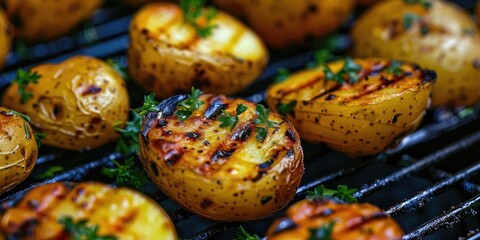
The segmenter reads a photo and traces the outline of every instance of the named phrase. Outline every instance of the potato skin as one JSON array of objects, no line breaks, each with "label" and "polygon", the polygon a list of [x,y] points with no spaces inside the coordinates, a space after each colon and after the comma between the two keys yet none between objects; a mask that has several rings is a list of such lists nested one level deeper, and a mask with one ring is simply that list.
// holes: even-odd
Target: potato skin
[{"label": "potato skin", "polygon": [[65,34],[81,22],[89,18],[95,10],[102,5],[103,0],[63,0],[60,2],[56,0],[3,0],[7,14],[10,18],[15,26],[15,36],[33,41],[44,41],[59,37]]},{"label": "potato skin", "polygon": [[[322,67],[304,70],[292,74],[286,81],[270,86],[267,91],[267,103],[273,109],[277,109],[280,103],[287,104],[293,101],[298,102],[292,112],[288,117],[304,139],[317,143],[322,142],[334,149],[349,155],[365,156],[377,154],[392,146],[405,135],[415,130],[421,121],[428,103],[432,84],[436,77],[435,72],[421,69],[415,65],[404,63],[401,68],[410,74],[397,77],[387,73],[384,69],[390,66],[391,61],[383,59],[355,59],[355,63],[361,65],[363,70],[360,74],[360,81],[356,84],[351,85],[347,84],[342,86],[334,81],[327,81],[324,86],[324,73]],[[344,65],[344,61],[338,61],[329,64],[330,70],[336,74]]]},{"label": "potato skin", "polygon": [[330,239],[349,239],[378,240],[383,239],[388,240],[401,239],[403,235],[403,231],[395,220],[388,216],[384,215],[379,208],[368,203],[346,204],[320,198],[312,199],[303,200],[289,207],[284,217],[276,220],[269,228],[267,232],[267,238],[270,240],[305,240],[310,239],[310,233],[309,229],[315,229],[319,228],[323,225],[335,221],[332,234]]},{"label": "potato skin", "polygon": [[340,1],[332,0],[316,0],[294,1],[262,0],[256,1],[234,0],[215,0],[215,3],[221,8],[238,15],[245,17],[250,26],[259,34],[269,47],[277,48],[281,48],[291,44],[303,42],[307,38],[325,36],[338,28],[354,8],[355,0],[344,0]]},{"label": "potato skin", "polygon": [[259,76],[265,67],[268,60],[268,52],[258,36],[239,21],[228,15],[219,11],[212,23],[217,25],[212,34],[206,38],[200,38],[191,26],[183,21],[183,13],[177,5],[170,3],[155,3],[142,8],[134,17],[130,26],[130,36],[131,42],[128,52],[129,71],[132,77],[147,91],[156,93],[158,97],[166,98],[181,92],[189,92],[192,85],[207,92],[229,94],[235,93],[247,87],[255,78]]},{"label": "potato skin", "polygon": [[76,56],[58,64],[45,64],[32,68],[31,72],[36,72],[41,75],[38,84],[30,84],[26,87],[27,91],[33,93],[33,98],[29,99],[25,104],[21,104],[17,84],[12,84],[6,91],[3,97],[3,104],[19,112],[26,114],[31,117],[32,127],[37,130],[46,134],[43,144],[70,150],[92,149],[117,139],[118,135],[112,125],[118,121],[125,123],[128,117],[129,99],[125,84],[119,74],[106,63],[94,58],[83,56]]},{"label": "potato skin", "polygon": [[0,68],[2,67],[11,47],[11,43],[13,36],[13,27],[10,23],[4,11],[0,9]]},{"label": "potato skin", "polygon": [[[415,62],[424,67],[435,70],[438,74],[439,78],[432,91],[432,107],[444,106],[451,107],[467,105],[472,105],[480,100],[480,37],[476,26],[468,14],[457,6],[444,1],[432,1],[432,6],[428,11],[420,4],[407,4],[400,0],[385,1],[375,5],[359,18],[352,31],[352,36],[354,44],[353,55],[357,57],[381,57],[405,60]],[[412,13],[423,17],[429,32],[423,33],[419,24],[414,23],[406,32],[402,24],[404,13]]]},{"label": "potato skin", "polygon": [[[98,234],[102,236],[107,235],[113,235],[120,239],[158,239],[173,240],[177,239],[176,232],[173,224],[164,210],[153,201],[141,193],[125,188],[113,188],[105,184],[92,182],[78,183],[62,183],[59,182],[40,186],[29,191],[18,204],[6,210],[1,218],[0,227],[8,235],[19,236],[19,239],[34,239],[38,240],[57,239],[68,239],[62,225],[57,220],[64,216],[70,217],[75,221],[87,219],[88,223],[99,226]],[[22,236],[28,229],[34,235],[30,237]],[[21,228],[34,221],[39,224],[32,224],[26,229]]]},{"label": "potato skin", "polygon": [[[3,179],[0,183],[0,195],[11,189],[24,180],[29,176],[33,169],[38,155],[37,147],[33,131],[28,123],[20,116],[12,114],[9,109],[0,107],[0,179]],[[28,133],[24,132],[26,127],[28,129]]]},{"label": "potato skin", "polygon": [[[192,116],[181,123],[173,113],[177,104],[184,96],[171,97],[160,104],[160,109],[165,109],[159,119],[158,114],[151,112],[143,121],[144,129],[140,138],[139,156],[150,177],[166,195],[187,209],[205,218],[220,221],[242,221],[264,218],[285,207],[294,196],[304,171],[302,150],[299,137],[292,125],[279,114],[271,112],[268,119],[279,123],[277,130],[270,128],[263,142],[257,141],[253,120],[256,116],[255,111],[256,104],[243,99],[230,99],[223,95],[202,95],[199,99],[205,102]],[[233,114],[238,104],[248,106],[247,110],[239,116],[239,121],[234,129],[219,127],[220,123],[216,118],[223,104],[226,112]]]}]

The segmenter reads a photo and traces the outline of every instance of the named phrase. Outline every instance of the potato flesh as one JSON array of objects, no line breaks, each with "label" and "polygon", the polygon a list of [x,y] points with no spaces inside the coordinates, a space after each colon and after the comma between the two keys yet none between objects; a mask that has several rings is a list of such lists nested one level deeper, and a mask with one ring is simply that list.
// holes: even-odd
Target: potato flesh
[{"label": "potato flesh", "polygon": [[[69,183],[54,183],[41,186],[29,191],[19,204],[7,210],[1,220],[1,226],[7,234],[16,234],[21,225],[34,220],[39,222],[30,229],[33,233],[33,239],[41,240],[46,239],[57,239],[65,235],[62,224],[58,223],[58,219],[65,216],[70,217],[75,221],[88,219],[88,224],[99,226],[98,235],[113,235],[120,239],[159,239],[172,240],[177,239],[175,229],[167,214],[154,202],[138,192],[123,188],[114,189],[104,184],[90,182],[75,185],[70,189]],[[26,237],[20,239],[30,239]]]},{"label": "potato flesh", "polygon": [[32,68],[30,72],[37,72],[41,77],[36,84],[30,84],[25,88],[34,96],[24,104],[21,104],[17,84],[12,84],[6,91],[3,97],[4,105],[30,116],[33,127],[46,134],[46,138],[42,140],[44,144],[70,150],[75,150],[95,148],[100,146],[117,138],[118,135],[112,126],[118,121],[123,123],[117,127],[122,127],[128,117],[129,99],[124,81],[107,63],[94,58],[83,56],[77,56],[59,64],[45,64]]},{"label": "potato flesh", "polygon": [[146,90],[156,93],[158,97],[169,97],[180,92],[188,92],[193,85],[207,92],[230,94],[240,91],[249,85],[263,71],[268,59],[268,53],[264,45],[256,35],[239,21],[224,13],[219,12],[212,22],[216,27],[211,35],[205,38],[199,37],[192,26],[183,21],[183,13],[177,5],[166,3],[158,3],[149,5],[136,14],[131,23],[130,30],[131,44],[128,51],[129,69],[131,74]]},{"label": "potato flesh", "polygon": [[[297,102],[293,115],[288,116],[304,139],[314,142],[323,142],[335,149],[350,155],[371,155],[380,153],[417,127],[421,121],[429,101],[429,96],[432,86],[431,82],[424,82],[422,71],[409,64],[403,64],[401,68],[405,72],[410,72],[411,76],[405,76],[395,80],[393,75],[381,71],[376,75],[361,79],[357,84],[340,86],[337,82],[329,81],[324,86],[324,75],[322,67],[298,72],[293,74],[284,82],[272,85],[267,91],[267,103],[272,108],[277,108],[279,103]],[[389,66],[390,61],[382,59],[356,59],[355,62],[361,65],[365,75],[374,68],[381,69]],[[343,66],[343,62],[339,61],[329,65],[333,72],[339,71]]]},{"label": "potato flesh", "polygon": [[[206,103],[190,117],[180,124],[176,116],[163,117],[159,120],[167,122],[165,126],[156,126],[148,132],[148,142],[140,136],[139,156],[150,177],[165,194],[187,209],[207,218],[222,221],[238,221],[264,218],[283,208],[293,197],[303,174],[303,154],[298,136],[291,124],[276,113],[270,113],[269,120],[280,123],[277,130],[269,129],[266,139],[261,143],[256,139],[255,126],[251,123],[255,117],[255,104],[245,100],[229,99],[224,96],[204,95],[200,98]],[[233,115],[238,104],[242,104],[248,107],[247,111],[241,114],[237,125],[231,132],[229,128],[220,128],[218,120],[205,118],[203,114],[212,102],[224,104],[226,111]],[[265,164],[270,160],[271,164]],[[187,136],[198,136],[193,138]]]}]

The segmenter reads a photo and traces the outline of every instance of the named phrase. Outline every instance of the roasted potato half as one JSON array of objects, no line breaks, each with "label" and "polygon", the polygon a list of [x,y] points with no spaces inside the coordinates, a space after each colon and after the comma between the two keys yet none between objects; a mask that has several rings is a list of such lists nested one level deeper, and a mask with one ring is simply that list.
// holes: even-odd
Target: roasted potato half
[{"label": "roasted potato half", "polygon": [[8,236],[17,237],[14,239],[34,239],[38,240],[57,239],[70,239],[71,235],[58,220],[67,217],[71,218],[73,222],[87,220],[87,225],[92,227],[96,225],[98,229],[97,236],[114,236],[118,239],[159,239],[172,240],[177,239],[175,228],[169,217],[162,208],[149,198],[138,192],[125,188],[113,188],[104,184],[92,182],[84,183],[55,183],[39,186],[30,191],[14,206],[6,210],[1,218],[0,227]]},{"label": "roasted potato half", "polygon": [[8,109],[0,107],[0,179],[3,179],[0,183],[0,195],[11,189],[28,177],[34,168],[38,154],[37,146],[33,131],[28,123],[20,116]]},{"label": "roasted potato half", "polygon": [[128,51],[129,70],[132,77],[147,91],[156,93],[158,97],[169,97],[180,92],[187,92],[194,86],[208,92],[231,94],[238,92],[246,87],[257,77],[261,74],[268,60],[268,53],[260,38],[239,21],[220,11],[212,20],[212,24],[216,26],[208,37],[202,38],[196,32],[193,27],[185,22],[183,13],[177,5],[170,3],[154,3],[145,7],[134,16],[130,26],[130,36],[131,42]]},{"label": "roasted potato half", "polygon": [[[413,131],[421,121],[429,101],[429,97],[436,75],[434,71],[423,70],[417,65],[382,59],[357,59],[353,61],[362,69],[357,73],[358,82],[354,83],[346,75],[346,84],[341,84],[335,81],[326,80],[325,66],[300,71],[289,76],[286,81],[272,85],[267,91],[267,101],[269,106],[280,111],[285,106],[293,103],[294,107],[288,116],[304,139],[314,142],[323,142],[332,148],[349,155],[357,155],[361,156],[378,154],[393,145],[405,135]],[[345,67],[345,61],[341,60],[332,63],[327,66],[333,73],[337,73]],[[388,73],[394,68],[394,73]]]},{"label": "roasted potato half", "polygon": [[7,13],[15,27],[15,36],[32,41],[41,41],[48,40],[62,36],[81,22],[89,18],[95,10],[101,6],[103,0],[64,0],[60,1],[54,0],[3,0]]},{"label": "roasted potato half", "polygon": [[303,42],[306,39],[325,36],[337,29],[351,12],[355,4],[355,0],[344,0],[340,1],[332,0],[281,1],[275,0],[244,1],[246,0],[214,0],[220,7],[235,14],[245,17],[250,26],[264,39],[268,46],[276,48],[284,47],[290,44]]},{"label": "roasted potato half", "polygon": [[432,91],[432,107],[446,106],[450,107],[468,105],[472,105],[480,100],[480,37],[476,25],[465,11],[452,3],[444,1],[428,1],[431,7],[426,7],[422,4],[409,4],[402,0],[393,0],[380,2],[371,8],[362,16],[358,19],[352,31],[352,36],[354,44],[353,53],[355,57],[381,57],[406,60],[415,62],[424,67],[435,70],[438,74],[439,78]]},{"label": "roasted potato half", "polygon": [[13,27],[10,23],[4,11],[0,9],[0,68],[2,67],[11,47],[11,43],[13,35]]},{"label": "roasted potato half", "polygon": [[[265,107],[242,99],[232,99],[222,95],[201,95],[198,100],[205,102],[184,121],[179,121],[177,105],[182,106],[189,95],[178,95],[165,100],[158,105],[161,112],[151,112],[144,118],[140,139],[139,156],[150,177],[166,195],[187,209],[205,218],[221,221],[241,221],[259,219],[269,216],[286,206],[294,196],[304,171],[302,150],[299,136],[292,125],[278,113],[259,111]],[[235,126],[221,127],[228,113],[233,116],[243,108],[244,112],[239,115]],[[265,131],[263,140],[261,133],[265,124],[258,123],[259,119],[267,120],[275,126]],[[265,114],[259,116],[260,112]]]},{"label": "roasted potato half", "polygon": [[276,220],[269,228],[267,232],[267,239],[272,240],[297,240],[318,239],[311,235],[317,233],[316,229],[329,226],[333,226],[332,230],[331,239],[377,239],[400,240],[403,235],[403,231],[397,222],[393,219],[385,214],[377,207],[367,203],[357,204],[346,204],[321,198],[314,198],[301,201],[289,207],[284,216]]},{"label": "roasted potato half", "polygon": [[42,142],[48,145],[70,150],[75,150],[95,148],[114,140],[118,137],[113,127],[115,123],[119,122],[118,127],[123,127],[128,117],[129,105],[129,99],[125,83],[118,73],[106,63],[94,58],[83,56],[76,56],[58,64],[45,64],[32,68],[31,73],[35,72],[41,76],[37,84],[31,83],[24,90],[32,94],[32,98],[22,104],[17,84],[13,83],[5,92],[3,98],[3,104],[8,107],[31,117],[32,127],[40,132],[45,133],[46,137]]}]

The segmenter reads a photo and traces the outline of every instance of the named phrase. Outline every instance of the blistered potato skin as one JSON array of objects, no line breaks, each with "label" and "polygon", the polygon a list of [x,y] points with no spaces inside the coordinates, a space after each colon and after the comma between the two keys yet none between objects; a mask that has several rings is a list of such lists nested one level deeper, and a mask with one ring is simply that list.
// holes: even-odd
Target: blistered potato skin
[{"label": "blistered potato skin", "polygon": [[[33,130],[25,120],[19,116],[12,114],[9,109],[0,107],[0,190],[0,195],[11,189],[24,180],[29,176],[33,169],[38,155],[38,152]],[[25,132],[25,126],[28,130],[28,133]]]},{"label": "blistered potato skin", "polygon": [[381,210],[377,207],[367,203],[349,204],[338,203],[332,200],[318,199],[308,199],[299,202],[291,206],[286,212],[285,216],[278,219],[270,226],[267,232],[267,238],[270,240],[305,240],[310,239],[310,233],[309,229],[316,229],[335,220],[331,239],[383,240],[400,240],[403,235],[403,231],[395,220],[383,214]]},{"label": "blistered potato skin", "polygon": [[[261,143],[257,141],[253,120],[255,116],[255,104],[245,100],[228,98],[222,95],[203,95],[199,98],[206,103],[190,117],[180,124],[176,116],[163,113],[159,121],[156,114],[145,119],[143,124],[152,128],[148,131],[143,131],[146,137],[140,136],[139,156],[150,177],[167,196],[189,210],[205,218],[220,221],[241,221],[259,219],[269,216],[286,206],[294,196],[304,171],[302,150],[299,137],[293,127],[285,118],[274,112],[270,113],[269,120],[279,123],[278,130],[269,129],[266,139]],[[204,116],[207,109],[211,110],[224,104],[226,112],[233,114],[240,103],[249,108],[241,114],[237,125],[231,132],[229,128],[219,128],[220,122],[215,119],[217,114],[213,114],[211,120]]]},{"label": "blistered potato skin", "polygon": [[8,15],[15,26],[15,36],[33,41],[41,41],[48,40],[62,36],[83,21],[88,19],[96,9],[102,5],[103,0],[64,0],[60,1],[54,0],[3,0]]},{"label": "blistered potato skin", "polygon": [[[389,66],[391,60],[379,59],[355,59],[356,63],[362,66],[361,80],[357,84],[340,86],[337,82],[327,81],[324,86],[324,73],[322,67],[304,70],[290,75],[286,81],[270,86],[267,91],[267,103],[272,108],[277,108],[279,103],[287,104],[293,101],[298,101],[292,113],[288,117],[304,139],[317,143],[323,142],[332,148],[349,155],[367,156],[377,154],[394,145],[405,135],[415,130],[421,121],[429,101],[429,96],[435,76],[434,72],[422,70],[417,66],[409,64],[402,64],[403,72],[410,72],[411,76],[407,76],[396,78],[379,70]],[[334,73],[340,70],[343,66],[343,60],[328,64]],[[378,75],[370,75],[371,72],[378,72]]]},{"label": "blistered potato skin", "polygon": [[13,27],[10,23],[4,11],[0,9],[0,68],[2,67],[11,47],[11,43],[13,35]]},{"label": "blistered potato skin", "polygon": [[191,26],[183,21],[183,13],[177,5],[169,3],[155,3],[142,8],[134,17],[130,26],[130,36],[131,42],[128,52],[129,70],[132,77],[147,91],[156,93],[158,97],[166,98],[181,92],[187,92],[194,86],[206,92],[229,94],[235,93],[245,88],[261,74],[268,60],[268,52],[258,36],[239,21],[228,15],[219,11],[212,23],[217,26],[211,35],[205,38],[200,38]]},{"label": "blistered potato skin", "polygon": [[300,43],[309,38],[325,36],[339,27],[352,10],[355,4],[355,0],[344,0],[340,1],[332,0],[316,0],[294,1],[262,0],[256,1],[234,0],[216,0],[215,3],[221,8],[243,17],[245,17],[250,26],[262,37],[269,47],[278,48],[286,47],[288,44]]},{"label": "blistered potato skin", "polygon": [[[428,11],[420,4],[409,5],[400,0],[379,2],[358,19],[352,31],[354,45],[352,53],[357,57],[383,57],[397,59],[401,59],[418,63],[423,67],[435,70],[438,74],[439,78],[432,91],[432,107],[446,106],[450,107],[472,105],[480,100],[480,37],[476,26],[467,13],[451,3],[443,1],[432,1],[432,6]],[[422,35],[419,24],[414,24],[405,32],[402,22],[405,13],[412,13],[425,17],[429,31]]]},{"label": "blistered potato skin", "polygon": [[[119,136],[112,126],[118,121],[125,123],[128,117],[129,99],[125,83],[118,73],[106,63],[94,58],[83,56],[76,56],[58,64],[45,64],[32,68],[30,72],[37,72],[41,77],[36,84],[29,84],[25,89],[33,94],[33,98],[29,99],[25,104],[21,104],[17,84],[12,84],[6,91],[3,97],[3,104],[19,112],[26,114],[31,117],[32,127],[40,132],[45,133],[47,137],[43,140],[43,144],[70,150],[78,150],[95,148],[114,140]],[[123,127],[123,123],[117,127]]]},{"label": "blistered potato skin", "polygon": [[138,192],[125,188],[113,188],[105,184],[92,182],[74,184],[70,183],[55,183],[39,186],[28,192],[18,204],[6,210],[1,219],[0,226],[6,234],[21,236],[24,230],[19,228],[31,221],[37,221],[38,225],[33,223],[29,230],[34,234],[30,237],[24,236],[18,239],[33,239],[37,240],[58,239],[65,239],[64,227],[57,221],[62,217],[71,217],[74,221],[87,220],[88,224],[99,226],[98,234],[102,236],[107,235],[113,235],[120,239],[158,239],[173,240],[177,239],[176,232],[173,224],[164,210],[149,198]]}]

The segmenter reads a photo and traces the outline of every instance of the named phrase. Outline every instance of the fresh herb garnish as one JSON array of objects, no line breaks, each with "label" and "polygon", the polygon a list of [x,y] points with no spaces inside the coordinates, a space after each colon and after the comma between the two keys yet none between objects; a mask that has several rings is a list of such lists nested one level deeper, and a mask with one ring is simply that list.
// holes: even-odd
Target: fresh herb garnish
[{"label": "fresh herb garnish", "polygon": [[[270,121],[269,122],[268,117],[270,113],[270,109],[266,109],[263,105],[259,104],[256,107],[256,113],[258,117],[254,121],[254,123],[258,126],[255,128],[255,132],[257,133],[256,138],[259,142],[262,142],[265,138],[267,134],[269,128],[273,128],[277,127],[278,123],[276,122]],[[259,126],[257,125],[262,125],[264,126]]]},{"label": "fresh herb garnish", "polygon": [[213,19],[217,14],[216,8],[210,7],[204,9],[205,0],[180,0],[179,6],[184,13],[184,21],[192,26],[200,37],[205,38],[212,34],[213,29],[217,26],[211,23]]},{"label": "fresh herb garnish", "polygon": [[414,4],[421,4],[424,8],[428,10],[429,9],[432,7],[432,3],[426,0],[403,0],[405,3],[413,5]]},{"label": "fresh herb garnish", "polygon": [[122,121],[119,121],[114,124],[113,127],[120,135],[120,137],[116,144],[116,151],[120,153],[122,156],[126,157],[138,151],[139,144],[138,139],[138,135],[141,127],[142,121],[142,117],[135,112],[131,111],[133,117],[131,121],[127,121],[124,129],[118,128],[118,126],[122,124]]},{"label": "fresh herb garnish", "polygon": [[332,240],[332,238],[333,228],[335,223],[336,222],[332,221],[331,222],[324,224],[318,228],[317,229],[313,228],[311,228],[309,229],[310,233],[310,238],[309,236],[308,240]]},{"label": "fresh herb garnish", "polygon": [[92,226],[87,225],[87,220],[81,220],[76,222],[75,223],[71,217],[64,216],[58,219],[58,223],[62,224],[66,232],[70,235],[73,240],[115,240],[118,238],[114,236],[99,236],[98,233],[99,228],[97,224]]},{"label": "fresh herb garnish", "polygon": [[315,67],[323,65],[334,59],[335,59],[335,57],[329,49],[321,49],[314,52],[314,61],[307,63],[307,68],[315,68]]},{"label": "fresh herb garnish", "polygon": [[237,124],[239,119],[239,115],[247,110],[248,107],[244,105],[240,104],[238,104],[236,110],[236,115],[234,116],[224,111],[223,112],[221,116],[219,116],[218,120],[221,122],[220,127],[223,128],[230,127],[230,130],[234,130],[233,129],[236,125]]},{"label": "fresh herb garnish", "polygon": [[395,76],[399,76],[403,75],[404,72],[403,71],[401,68],[402,64],[403,65],[401,61],[393,60],[392,59],[390,66],[385,68],[385,71],[390,74],[393,74]]},{"label": "fresh herb garnish", "polygon": [[473,35],[477,32],[473,29],[471,28],[464,28],[463,31],[464,34],[467,35]]},{"label": "fresh herb garnish", "polygon": [[47,179],[53,177],[58,173],[63,171],[64,169],[64,168],[60,166],[55,165],[47,168],[42,174],[38,175],[38,179]]},{"label": "fresh herb garnish", "polygon": [[347,77],[348,83],[349,84],[353,84],[358,82],[359,78],[359,74],[358,74],[362,69],[362,68],[359,64],[355,63],[353,59],[349,57],[346,57],[344,61],[344,65],[341,70],[340,69],[337,73],[333,73],[330,68],[326,65],[324,65],[323,69],[325,76],[324,80],[325,78],[324,84],[326,84],[326,81],[334,81],[342,85],[345,84],[345,77]]},{"label": "fresh herb garnish", "polygon": [[19,69],[17,71],[17,75],[16,80],[12,81],[18,85],[18,92],[20,96],[20,99],[22,104],[26,103],[29,99],[33,97],[33,94],[27,91],[26,90],[27,85],[31,83],[37,84],[39,79],[42,77],[36,72],[32,73],[30,69],[27,70]]},{"label": "fresh herb garnish", "polygon": [[189,98],[184,100],[178,104],[178,108],[176,112],[175,113],[175,117],[176,115],[181,123],[183,121],[192,115],[195,110],[199,109],[200,106],[204,104],[204,101],[198,100],[198,99],[203,93],[202,91],[193,87],[192,88],[191,93],[189,96]]},{"label": "fresh herb garnish", "polygon": [[293,100],[288,103],[278,103],[276,106],[278,112],[284,116],[288,116],[286,115],[291,114],[297,103],[297,101],[295,100]]},{"label": "fresh herb garnish", "polygon": [[129,78],[129,74],[128,76],[126,68],[122,67],[120,63],[116,60],[110,58],[106,60],[107,64],[109,64],[124,80],[128,80]]},{"label": "fresh herb garnish", "polygon": [[25,138],[28,139],[30,139],[31,134],[29,129],[28,124],[30,121],[31,120],[29,116],[18,112],[13,110],[10,110],[9,113],[11,115],[16,115],[20,117],[26,121],[23,126],[25,134]]},{"label": "fresh herb garnish", "polygon": [[240,225],[239,229],[238,229],[234,238],[234,240],[261,240],[261,239],[258,235],[254,234],[253,235],[249,233]]},{"label": "fresh herb garnish", "polygon": [[153,111],[157,111],[158,112],[159,110],[157,106],[158,102],[156,101],[155,100],[155,93],[151,93],[153,94],[145,95],[144,97],[144,101],[143,106],[132,110],[132,111],[136,112],[139,116],[143,116],[149,112]]},{"label": "fresh herb garnish", "polygon": [[354,203],[358,202],[356,198],[352,195],[358,190],[356,189],[350,189],[345,185],[339,185],[336,190],[327,188],[322,185],[320,185],[313,190],[315,191],[307,191],[307,193],[309,198],[324,197],[329,197],[331,196],[336,197],[348,203]]},{"label": "fresh herb garnish", "polygon": [[42,145],[42,140],[45,139],[46,135],[47,134],[41,133],[34,133],[35,140],[37,145],[37,149],[40,149]]},{"label": "fresh herb garnish", "polygon": [[424,24],[423,19],[421,16],[411,13],[405,13],[403,17],[403,26],[405,30],[409,30],[413,24],[413,23],[417,22],[420,26],[420,30],[422,35],[424,35],[428,34],[430,30],[428,27],[428,25]]},{"label": "fresh herb garnish", "polygon": [[114,164],[114,168],[103,168],[101,172],[110,178],[115,179],[116,184],[123,186],[129,186],[141,190],[144,184],[148,183],[148,178],[143,169],[139,168],[140,167],[135,166],[135,160],[132,156],[131,158],[126,159],[123,165],[113,159],[112,161]]},{"label": "fresh herb garnish", "polygon": [[282,68],[281,68],[277,70],[277,75],[274,77],[273,82],[275,83],[279,83],[284,81],[288,78],[291,73],[288,69]]}]

